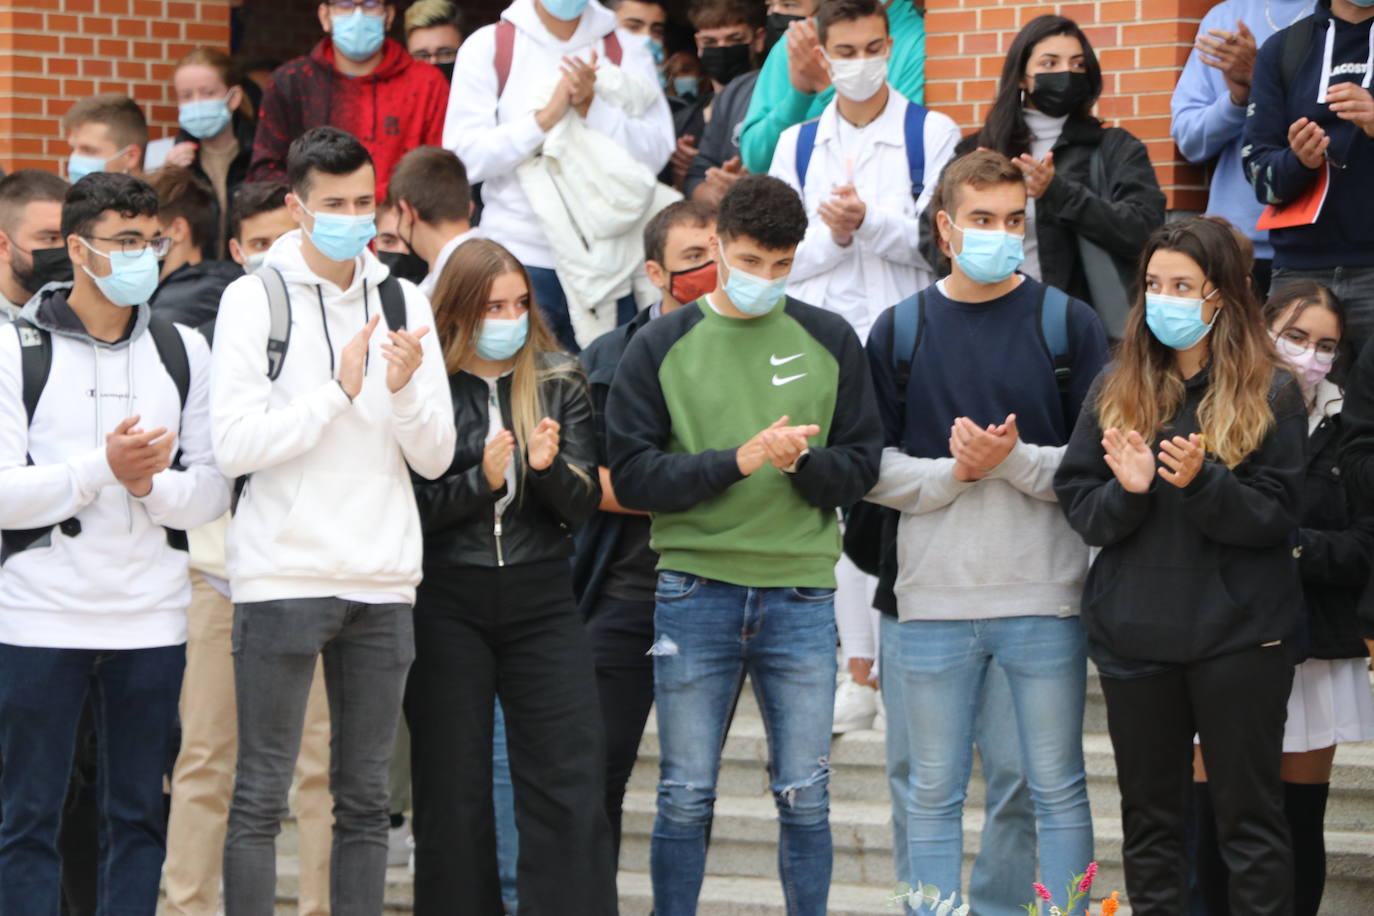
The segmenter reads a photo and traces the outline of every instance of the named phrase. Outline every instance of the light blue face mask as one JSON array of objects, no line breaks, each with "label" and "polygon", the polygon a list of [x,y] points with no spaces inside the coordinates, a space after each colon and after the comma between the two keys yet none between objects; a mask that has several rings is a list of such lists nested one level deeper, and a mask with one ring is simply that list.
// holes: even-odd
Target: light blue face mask
[{"label": "light blue face mask", "polygon": [[674,92],[680,98],[695,97],[698,91],[699,82],[696,76],[687,76],[685,77],[674,77],[673,82]]},{"label": "light blue face mask", "polygon": [[1000,283],[1008,279],[1024,261],[1024,237],[1001,230],[964,229],[950,222],[952,226],[963,234],[963,248],[956,256],[956,261],[963,273],[975,282],[988,285]]},{"label": "light blue face mask", "polygon": [[507,319],[485,318],[482,324],[476,348],[478,355],[487,360],[499,361],[509,359],[516,355],[525,344],[528,336],[529,317],[527,313],[515,319]]},{"label": "light blue face mask", "polygon": [[385,15],[371,15],[363,13],[361,8],[355,8],[354,13],[344,16],[331,16],[332,40],[335,48],[346,57],[356,62],[363,62],[374,56],[381,47],[385,36]]},{"label": "light blue face mask", "polygon": [[650,36],[646,41],[647,46],[653,58],[656,65],[661,67],[666,57],[665,48],[662,42]]},{"label": "light blue face mask", "polygon": [[367,244],[376,236],[375,213],[367,213],[354,215],[325,213],[317,214],[307,210],[302,203],[302,208],[314,221],[313,229],[305,230],[307,236],[319,252],[334,261],[349,261],[359,256]]},{"label": "light blue face mask", "polygon": [[722,259],[729,270],[729,276],[724,285],[724,290],[733,305],[742,313],[753,316],[760,316],[771,312],[783,298],[788,277],[785,275],[773,280],[765,280],[745,272],[731,264],[722,252]]},{"label": "light blue face mask", "polygon": [[96,275],[83,264],[82,269],[94,282],[103,295],[116,306],[133,307],[147,302],[158,285],[160,270],[159,260],[150,247],[145,247],[140,253],[130,255],[121,251],[101,252],[82,237],[81,242],[91,251],[110,260],[112,271],[110,275],[102,277]]},{"label": "light blue face mask", "polygon": [[122,149],[109,159],[105,159],[95,156],[88,156],[76,153],[70,154],[68,162],[68,171],[69,181],[74,184],[82,178],[89,174],[105,171],[109,162],[123,154],[128,148]]},{"label": "light blue face mask", "polygon": [[586,8],[588,0],[539,0],[540,3],[551,16],[562,21],[571,21],[577,19]]},{"label": "light blue face mask", "polygon": [[263,251],[252,254],[245,255],[244,273],[252,273],[264,266],[267,252]]},{"label": "light blue face mask", "polygon": [[198,139],[205,140],[219,135],[231,122],[231,114],[224,98],[197,100],[179,105],[179,124],[188,133]]},{"label": "light blue face mask", "polygon": [[1201,318],[1203,304],[1215,294],[1215,290],[1206,297],[1195,299],[1147,293],[1145,297],[1146,323],[1150,330],[1161,343],[1175,350],[1188,350],[1197,344],[1210,333],[1215,323],[1216,313],[1211,323],[1204,322]]}]

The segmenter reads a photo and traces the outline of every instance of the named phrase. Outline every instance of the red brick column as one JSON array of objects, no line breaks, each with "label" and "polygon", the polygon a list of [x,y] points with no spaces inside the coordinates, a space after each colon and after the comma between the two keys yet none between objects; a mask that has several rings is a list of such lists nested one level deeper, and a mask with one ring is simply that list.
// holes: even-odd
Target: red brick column
[{"label": "red brick column", "polygon": [[1171,209],[1203,209],[1207,197],[1203,170],[1184,161],[1169,136],[1170,96],[1196,33],[1198,22],[1213,0],[1110,0],[1050,5],[1032,0],[927,0],[927,105],[947,113],[968,130],[980,125],[991,104],[1007,48],[1019,28],[1038,15],[1056,13],[1076,20],[1084,29],[1099,56],[1104,73],[1104,91],[1097,113],[1110,124],[1128,129],[1146,144]]},{"label": "red brick column", "polygon": [[155,139],[175,131],[177,116],[170,85],[174,63],[195,45],[229,46],[229,0],[0,0],[0,165],[8,171],[28,167],[56,169],[70,152],[60,129],[60,117],[78,99],[99,92],[121,92],[141,103],[150,123],[150,136]]}]

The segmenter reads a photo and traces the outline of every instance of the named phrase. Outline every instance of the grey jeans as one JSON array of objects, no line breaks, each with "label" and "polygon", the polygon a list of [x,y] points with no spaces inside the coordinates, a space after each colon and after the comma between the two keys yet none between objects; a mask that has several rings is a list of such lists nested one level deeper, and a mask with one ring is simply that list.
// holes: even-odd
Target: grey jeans
[{"label": "grey jeans", "polygon": [[335,819],[331,863],[331,912],[336,916],[377,916],[383,909],[389,820],[388,775],[407,674],[414,657],[413,615],[409,604],[364,604],[331,597],[236,604],[233,639],[239,742],[236,784],[229,816],[224,858],[224,897],[227,916],[265,916],[274,912],[276,888],[276,837],[288,812],[288,794],[302,736],[306,705],[317,657],[322,654],[331,721],[330,781]]}]

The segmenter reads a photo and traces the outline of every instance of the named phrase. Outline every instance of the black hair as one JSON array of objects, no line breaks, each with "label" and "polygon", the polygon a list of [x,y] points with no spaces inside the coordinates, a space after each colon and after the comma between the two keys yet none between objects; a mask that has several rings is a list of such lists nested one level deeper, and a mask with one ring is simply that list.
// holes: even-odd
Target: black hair
[{"label": "black hair", "polygon": [[684,225],[695,227],[703,227],[711,225],[716,219],[715,211],[707,205],[698,201],[684,200],[672,203],[657,213],[647,224],[644,231],[644,246],[646,260],[651,260],[663,265],[665,257],[665,247],[671,229]]},{"label": "black hair", "polygon": [[83,177],[68,190],[62,207],[61,230],[64,237],[72,235],[86,236],[105,213],[113,211],[126,218],[141,216],[158,216],[159,210],[158,196],[151,186],[143,180],[124,173],[96,172]]},{"label": "black hair", "polygon": [[1102,91],[1103,83],[1100,64],[1087,36],[1073,20],[1057,15],[1041,15],[1027,23],[1016,36],[1007,53],[996,96],[983,127],[976,134],[976,141],[970,141],[970,148],[983,147],[997,151],[1012,159],[1030,150],[1031,134],[1024,117],[1021,85],[1035,47],[1046,39],[1057,36],[1068,36],[1077,39],[1083,47],[1085,70],[1091,89],[1090,95],[1077,112],[1071,113],[1070,118],[1098,123],[1091,110]]},{"label": "black hair", "polygon": [[717,220],[717,236],[726,240],[746,237],[773,251],[797,247],[805,236],[808,220],[801,200],[793,188],[775,177],[759,174],[746,176],[735,183],[722,199]]},{"label": "black hair", "polygon": [[885,7],[880,0],[824,0],[817,9],[815,24],[819,41],[823,46],[827,40],[830,27],[837,23],[848,22],[871,17],[881,17],[884,23],[885,30],[890,32],[890,24]]},{"label": "black hair", "polygon": [[22,169],[0,179],[0,230],[12,234],[20,221],[25,207],[34,201],[54,201],[60,203],[64,201],[69,185],[66,180],[48,171],[39,169]]},{"label": "black hair", "polygon": [[218,211],[215,193],[211,186],[188,169],[183,167],[167,165],[157,170],[148,177],[148,183],[159,196],[159,220],[165,227],[178,218],[185,219],[190,229],[191,241],[195,248],[214,250],[218,231]]},{"label": "black hair", "polygon": [[239,238],[243,221],[266,213],[286,208],[285,196],[290,190],[286,182],[274,180],[245,183],[239,187],[231,206],[228,233],[229,238]]},{"label": "black hair", "polygon": [[352,135],[335,127],[323,126],[310,129],[291,143],[287,155],[287,180],[291,190],[301,197],[308,195],[312,171],[331,175],[350,175],[365,166],[376,166],[366,148]]}]

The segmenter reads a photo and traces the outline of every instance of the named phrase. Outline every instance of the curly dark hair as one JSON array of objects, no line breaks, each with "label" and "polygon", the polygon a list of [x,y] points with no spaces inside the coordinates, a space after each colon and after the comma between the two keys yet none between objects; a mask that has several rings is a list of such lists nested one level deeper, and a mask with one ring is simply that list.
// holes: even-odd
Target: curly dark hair
[{"label": "curly dark hair", "polygon": [[802,202],[795,190],[783,181],[767,175],[750,175],[737,181],[725,195],[720,204],[717,222],[717,236],[727,240],[746,236],[771,251],[793,248],[800,244],[806,232],[808,221]]},{"label": "curly dark hair", "polygon": [[64,237],[74,235],[87,236],[104,213],[113,211],[124,217],[149,216],[156,217],[159,213],[159,199],[153,188],[143,180],[124,173],[96,172],[83,177],[68,190],[62,207],[61,230]]}]

